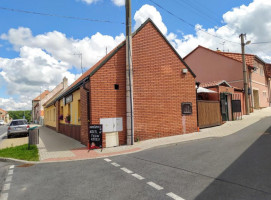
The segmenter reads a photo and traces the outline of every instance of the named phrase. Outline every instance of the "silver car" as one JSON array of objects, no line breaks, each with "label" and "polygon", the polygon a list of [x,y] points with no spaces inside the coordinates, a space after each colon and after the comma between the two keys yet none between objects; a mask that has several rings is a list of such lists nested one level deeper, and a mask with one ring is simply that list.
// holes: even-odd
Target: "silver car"
[{"label": "silver car", "polygon": [[7,137],[10,138],[12,137],[10,136],[23,135],[27,136],[28,135],[29,125],[28,125],[26,120],[24,119],[19,119],[15,120],[12,120],[12,121],[8,127]]},{"label": "silver car", "polygon": [[4,120],[0,120],[0,126],[2,125],[6,125],[5,124]]}]

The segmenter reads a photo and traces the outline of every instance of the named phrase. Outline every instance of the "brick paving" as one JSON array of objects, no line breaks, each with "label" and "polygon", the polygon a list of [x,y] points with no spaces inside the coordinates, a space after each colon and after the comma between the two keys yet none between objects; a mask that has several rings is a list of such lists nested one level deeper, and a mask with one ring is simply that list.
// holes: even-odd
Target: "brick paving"
[{"label": "brick paving", "polygon": [[160,138],[137,142],[132,146],[125,145],[123,146],[108,148],[103,149],[103,151],[99,150],[93,150],[89,151],[86,147],[79,142],[75,140],[45,127],[40,127],[40,144],[38,145],[40,154],[40,160],[43,162],[57,161],[78,160],[105,157],[136,152],[138,151],[163,145],[167,145],[182,142],[200,139],[214,137],[223,137],[234,133],[266,117],[271,116],[271,107],[259,110],[257,110],[248,116],[243,116],[243,120],[231,121],[224,124],[220,126],[209,128],[203,129],[199,132],[188,134],[173,136]]}]

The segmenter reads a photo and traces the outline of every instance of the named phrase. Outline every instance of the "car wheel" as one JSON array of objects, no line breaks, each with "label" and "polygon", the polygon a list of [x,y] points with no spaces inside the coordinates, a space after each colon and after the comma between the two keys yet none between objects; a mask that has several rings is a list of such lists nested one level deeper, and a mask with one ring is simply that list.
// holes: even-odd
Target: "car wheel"
[{"label": "car wheel", "polygon": [[7,135],[7,138],[11,138],[11,136],[9,135]]}]

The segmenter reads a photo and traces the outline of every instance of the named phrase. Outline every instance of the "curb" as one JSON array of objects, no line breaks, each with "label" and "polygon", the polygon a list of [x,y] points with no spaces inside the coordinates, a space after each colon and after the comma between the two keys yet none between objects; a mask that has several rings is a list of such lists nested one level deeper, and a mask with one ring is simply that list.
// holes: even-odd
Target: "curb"
[{"label": "curb", "polygon": [[29,161],[17,159],[11,158],[0,157],[0,162],[11,162],[15,164],[38,164],[41,162],[37,161]]}]

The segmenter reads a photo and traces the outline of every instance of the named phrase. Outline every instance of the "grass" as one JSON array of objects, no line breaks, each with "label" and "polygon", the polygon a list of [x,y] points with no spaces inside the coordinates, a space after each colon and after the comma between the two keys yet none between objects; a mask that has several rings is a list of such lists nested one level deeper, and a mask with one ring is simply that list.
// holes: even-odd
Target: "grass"
[{"label": "grass", "polygon": [[38,149],[36,145],[30,145],[30,150],[28,150],[28,144],[24,144],[26,145],[15,146],[17,147],[11,147],[3,149],[0,150],[0,157],[10,158],[21,159],[19,160],[35,161],[39,161]]}]

